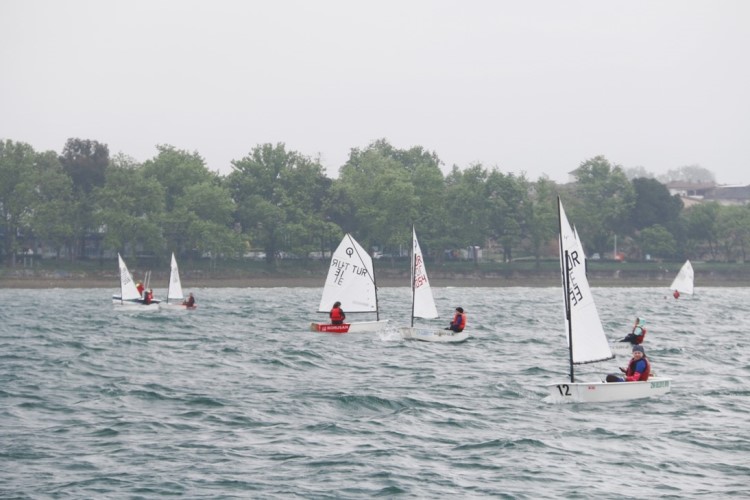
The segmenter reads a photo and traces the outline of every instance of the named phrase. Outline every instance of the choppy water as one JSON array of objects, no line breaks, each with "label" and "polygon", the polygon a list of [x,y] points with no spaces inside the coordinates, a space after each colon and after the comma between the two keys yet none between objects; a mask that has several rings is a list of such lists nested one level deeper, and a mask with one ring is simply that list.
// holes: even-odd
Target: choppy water
[{"label": "choppy water", "polygon": [[[544,402],[546,383],[566,379],[567,367],[559,288],[435,288],[442,325],[457,304],[466,308],[473,337],[461,345],[440,345],[398,340],[397,333],[333,335],[307,332],[319,300],[320,289],[278,288],[274,289],[197,289],[198,311],[115,313],[109,299],[111,290],[0,290],[0,496],[7,498],[102,498],[182,496],[193,498],[368,498],[373,496],[415,498],[619,498],[657,496],[668,498],[750,496],[750,355],[749,344],[750,289],[699,289],[696,296],[675,301],[660,288],[594,288],[603,323],[613,338],[627,333],[636,314],[648,318],[647,350],[657,373],[674,377],[672,393],[662,398],[593,405],[554,405]],[[408,288],[381,289],[382,315],[396,325],[408,323],[410,296]],[[619,359],[583,370],[603,374],[625,363]]]}]

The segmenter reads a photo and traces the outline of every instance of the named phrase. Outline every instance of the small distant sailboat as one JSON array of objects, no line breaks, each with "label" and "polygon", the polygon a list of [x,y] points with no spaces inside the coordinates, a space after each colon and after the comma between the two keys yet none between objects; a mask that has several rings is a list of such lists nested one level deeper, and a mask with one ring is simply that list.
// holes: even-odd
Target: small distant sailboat
[{"label": "small distant sailboat", "polygon": [[312,322],[310,329],[315,332],[346,333],[378,331],[387,326],[389,320],[380,320],[377,293],[377,288],[374,275],[372,258],[352,236],[347,233],[333,254],[318,310],[318,312],[328,313],[336,301],[341,302],[341,307],[346,314],[355,313],[376,313],[376,321],[369,321],[346,323],[338,325],[334,325],[329,322]]},{"label": "small distant sailboat", "polygon": [[693,267],[688,259],[683,265],[670,286],[670,288],[673,292],[673,296],[677,299],[683,294],[693,295],[694,289],[694,274]]},{"label": "small distant sailboat", "polygon": [[162,304],[170,307],[171,308],[177,308],[194,309],[198,306],[188,306],[184,304],[185,298],[183,293],[179,271],[174,253],[173,252],[171,258],[170,275],[166,303]]},{"label": "small distant sailboat", "polygon": [[145,304],[143,299],[137,289],[133,278],[119,252],[118,257],[120,276],[120,281],[121,295],[113,295],[112,299],[115,306],[121,306],[134,309],[143,310],[159,310],[159,300],[154,300],[149,304]]},{"label": "small distant sailboat", "polygon": [[454,343],[466,341],[469,333],[465,330],[458,332],[448,330],[432,328],[414,328],[414,318],[433,319],[438,317],[437,311],[424,264],[423,256],[417,238],[415,230],[413,227],[413,240],[411,260],[411,275],[412,305],[411,322],[410,327],[400,327],[401,338],[433,342],[449,342]]},{"label": "small distant sailboat", "polygon": [[560,261],[565,314],[564,324],[567,336],[570,381],[546,385],[549,392],[548,401],[556,403],[573,402],[603,402],[629,400],[665,394],[670,391],[671,379],[660,377],[651,377],[644,381],[606,383],[600,380],[594,381],[578,381],[574,374],[574,365],[592,363],[613,359],[613,355],[605,335],[588,282],[581,245],[569,223],[560,200],[558,198]]}]

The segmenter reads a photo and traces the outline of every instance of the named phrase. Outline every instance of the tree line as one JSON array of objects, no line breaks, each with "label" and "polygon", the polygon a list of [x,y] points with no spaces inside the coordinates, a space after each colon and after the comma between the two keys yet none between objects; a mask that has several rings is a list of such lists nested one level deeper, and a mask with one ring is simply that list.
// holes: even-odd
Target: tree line
[{"label": "tree line", "polygon": [[518,257],[557,258],[557,195],[561,198],[589,254],[612,255],[615,247],[630,260],[650,258],[744,261],[750,230],[750,207],[701,203],[688,208],[658,180],[646,177],[628,178],[624,169],[599,156],[585,160],[572,171],[573,182],[560,185],[543,176],[535,180],[476,164],[444,174],[439,156],[420,147],[398,149],[381,139],[362,149],[354,148],[335,179],[329,178],[318,160],[287,149],[284,143],[256,145],[246,156],[232,162],[232,171],[224,176],[209,170],[201,155],[160,144],[154,157],[141,163],[121,154],[110,156],[108,146],[94,140],[68,139],[61,153],[34,150],[28,143],[0,140],[0,214],[2,218],[0,259],[14,267],[19,254],[44,248],[59,258],[80,259],[117,251],[126,256],[147,253],[165,255],[171,251],[181,255],[229,259],[240,258],[252,250],[262,251],[271,266],[282,256],[306,257],[331,252],[345,232],[351,232],[365,248],[393,255],[401,248],[409,248],[412,224],[416,226],[424,253],[437,261],[450,257],[446,250],[475,247],[495,249],[506,262]]}]

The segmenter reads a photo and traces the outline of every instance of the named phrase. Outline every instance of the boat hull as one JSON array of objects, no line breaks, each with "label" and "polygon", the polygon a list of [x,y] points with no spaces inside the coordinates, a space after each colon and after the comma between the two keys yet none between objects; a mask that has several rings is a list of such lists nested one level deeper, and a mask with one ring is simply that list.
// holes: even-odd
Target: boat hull
[{"label": "boat hull", "polygon": [[403,339],[417,340],[429,342],[456,343],[466,341],[469,335],[467,331],[457,332],[450,330],[407,327],[398,328]]},{"label": "boat hull", "polygon": [[661,377],[652,377],[646,382],[616,382],[610,383],[598,381],[594,382],[584,382],[551,384],[546,386],[550,395],[545,400],[554,403],[582,403],[624,401],[644,398],[664,395],[670,392],[672,379]]},{"label": "boat hull", "polygon": [[384,329],[388,324],[388,320],[382,320],[376,321],[351,323],[347,323],[340,325],[334,325],[326,323],[311,323],[310,330],[314,332],[333,333],[348,333],[371,332]]},{"label": "boat hull", "polygon": [[139,311],[157,311],[161,308],[159,303],[152,303],[147,305],[137,301],[117,301],[113,300],[113,305],[116,310]]}]

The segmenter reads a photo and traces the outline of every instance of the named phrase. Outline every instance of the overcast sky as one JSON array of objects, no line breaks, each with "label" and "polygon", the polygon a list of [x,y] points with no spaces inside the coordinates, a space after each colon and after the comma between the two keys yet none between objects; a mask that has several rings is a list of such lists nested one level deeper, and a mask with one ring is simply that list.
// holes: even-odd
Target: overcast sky
[{"label": "overcast sky", "polygon": [[720,183],[750,183],[750,1],[738,0],[548,0],[426,1],[280,0],[256,1],[198,0],[0,0],[0,137],[61,152],[68,137],[91,139],[107,144],[112,155],[121,152],[141,161],[154,157],[158,143],[200,153],[211,170],[229,174],[232,160],[243,158],[258,144],[284,142],[288,149],[319,159],[333,178],[353,148],[364,148],[381,137],[402,150],[418,145],[437,154],[448,172],[454,164],[462,168],[477,163],[537,179],[543,175],[560,182],[583,161],[598,155],[626,168],[640,166],[657,175],[687,165],[699,165],[713,172]]}]

